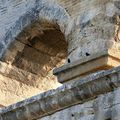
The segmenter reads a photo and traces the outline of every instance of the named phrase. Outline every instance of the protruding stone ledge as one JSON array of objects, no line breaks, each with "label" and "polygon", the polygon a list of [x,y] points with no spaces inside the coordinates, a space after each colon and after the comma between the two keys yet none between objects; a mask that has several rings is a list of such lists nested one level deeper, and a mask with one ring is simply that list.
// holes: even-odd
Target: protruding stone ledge
[{"label": "protruding stone ledge", "polygon": [[72,80],[80,79],[82,77],[91,73],[93,73],[97,71],[110,69],[110,68],[119,66],[120,64],[120,58],[119,56],[120,52],[115,51],[111,50],[107,51],[103,51],[102,53],[99,53],[85,57],[84,57],[81,59],[72,63],[67,64],[61,67],[54,70],[53,73],[53,74],[57,76],[58,80],[60,83],[64,83]]},{"label": "protruding stone ledge", "polygon": [[24,120],[28,119],[31,120],[43,117],[44,116],[49,115],[56,112],[56,111],[61,110],[76,104],[85,102],[98,96],[98,95],[106,93],[114,90],[115,88],[120,87],[120,67],[118,67],[113,69],[92,74],[88,76],[77,81],[74,81],[55,90],[52,90],[38,95],[33,97],[26,100],[10,106],[1,110],[0,111],[0,120]]}]

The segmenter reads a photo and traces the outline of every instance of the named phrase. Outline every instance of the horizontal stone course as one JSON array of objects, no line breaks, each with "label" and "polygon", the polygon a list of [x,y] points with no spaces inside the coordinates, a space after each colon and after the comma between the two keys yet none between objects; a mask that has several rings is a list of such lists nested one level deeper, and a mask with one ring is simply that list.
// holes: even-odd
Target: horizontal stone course
[{"label": "horizontal stone course", "polygon": [[[20,116],[18,116],[13,120],[18,120],[22,118],[23,120],[26,119],[33,119],[40,118],[44,116],[52,114],[57,111],[74,105],[80,103],[84,103],[84,102],[94,98],[101,94],[112,91],[120,86],[119,82],[120,78],[120,67],[118,67],[110,70],[97,73],[93,74],[89,76],[79,80],[63,86],[55,90],[52,90],[41,94],[25,100],[18,103],[10,106],[4,109],[0,110],[1,120],[5,120],[5,116],[10,115],[11,117],[15,115],[20,114]],[[35,111],[35,114],[32,113]]]},{"label": "horizontal stone course", "polygon": [[64,83],[66,84],[68,82],[75,80],[79,80],[79,79],[88,75],[92,73],[98,72],[104,70],[110,69],[110,68],[119,66],[120,62],[120,60],[119,56],[120,52],[114,51],[115,50],[111,50],[107,51],[99,52],[99,53],[84,57],[83,58],[73,62],[71,62],[68,64],[62,66],[62,67],[54,69],[53,74],[57,76],[58,80],[60,83]]}]

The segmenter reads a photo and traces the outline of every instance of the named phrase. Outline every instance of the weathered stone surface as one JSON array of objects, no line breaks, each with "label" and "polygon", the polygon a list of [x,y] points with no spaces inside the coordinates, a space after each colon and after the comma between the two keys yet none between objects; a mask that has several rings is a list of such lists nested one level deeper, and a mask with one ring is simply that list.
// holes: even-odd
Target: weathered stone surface
[{"label": "weathered stone surface", "polygon": [[5,106],[7,106],[11,104],[15,103],[37,94],[43,92],[48,91],[46,90],[54,89],[60,86],[60,85],[57,81],[55,77],[54,78],[51,70],[46,78],[44,78],[36,75],[21,69],[19,69],[8,64],[1,62],[0,65],[0,94],[3,96],[0,99],[0,103]]},{"label": "weathered stone surface", "polygon": [[[52,90],[38,95],[26,100],[10,106],[1,110],[0,109],[1,120],[2,120],[6,119],[3,117],[11,116],[15,115],[14,120],[25,119],[30,119],[30,120],[39,118],[44,120],[45,119],[61,119],[61,116],[63,119],[67,118],[74,119],[75,116],[76,118],[77,119],[88,119],[93,120],[94,117],[96,119],[94,120],[99,120],[102,118],[109,119],[113,117],[113,120],[115,120],[113,115],[112,117],[110,113],[112,112],[113,114],[112,107],[114,110],[115,103],[119,104],[120,100],[120,99],[116,99],[117,96],[120,92],[119,86],[120,86],[119,82],[120,78],[120,67],[106,71],[104,71],[100,73],[96,73],[91,75],[87,77],[63,86],[55,90]],[[66,112],[64,118],[60,115]],[[45,118],[40,118],[44,116],[49,116]],[[59,110],[62,110],[58,113],[54,113],[58,111]],[[94,107],[88,107],[89,105]],[[117,115],[120,111],[117,111]],[[86,103],[84,103],[88,101],[90,102]],[[52,115],[50,117],[50,114],[54,114]],[[76,105],[76,104],[80,104],[81,105]],[[93,102],[91,101],[89,100],[93,100]],[[99,97],[96,99],[94,98]],[[103,105],[100,104],[104,103],[103,104]],[[103,111],[100,110],[103,109]],[[106,93],[109,92],[111,93]],[[104,94],[106,95],[101,95]],[[61,109],[66,109],[64,110]],[[73,109],[73,114],[72,112]],[[100,114],[97,113],[99,112]]]},{"label": "weathered stone surface", "polygon": [[[47,20],[51,22],[56,23],[58,24],[61,30],[64,34],[64,32],[68,23],[68,19],[70,18],[66,11],[61,7],[57,4],[51,1],[51,2],[48,0],[44,0],[30,1],[32,0],[26,1],[23,0],[19,1],[3,1],[5,2],[0,1],[1,3],[1,9],[0,22],[1,20],[0,27],[0,32],[1,30],[0,36],[1,36],[0,38],[3,43],[3,45],[1,42],[1,56],[5,50],[12,41],[14,41],[16,36],[27,26],[35,22],[35,21],[44,20],[42,19]],[[3,14],[2,12],[3,10]]]},{"label": "weathered stone surface", "polygon": [[[55,26],[57,24],[51,24],[50,22],[46,21],[37,22],[28,27],[27,27],[17,36],[16,41],[9,46],[9,47],[4,54],[3,58],[2,56],[2,61],[6,62],[5,63],[1,62],[0,67],[0,71],[3,76],[5,80],[4,76],[13,79],[19,83],[24,84],[22,89],[26,88],[26,86],[30,89],[32,86],[34,89],[32,93],[31,91],[31,96],[37,94],[36,89],[40,91],[38,92],[43,92],[48,90],[57,88],[57,87],[61,85],[57,82],[57,80],[55,76],[54,77],[52,71],[54,67],[58,67],[65,63],[65,59],[67,55],[67,44],[65,40],[64,34],[60,31],[59,27]],[[24,97],[20,94],[17,95],[17,100],[15,96],[16,92],[13,98],[11,98],[11,101],[6,101],[8,100],[4,99],[4,105],[8,105],[13,104],[15,101],[18,102],[18,100],[22,100],[27,98],[27,90],[23,91],[21,88],[20,84],[16,87],[18,87],[18,91],[22,91],[26,94]],[[16,88],[11,88],[5,93],[7,94],[11,93],[8,91],[12,91]],[[30,92],[28,90],[28,98],[29,96]],[[10,85],[14,84],[14,82],[12,83],[11,81]],[[12,102],[13,99],[13,103]]]},{"label": "weathered stone surface", "polygon": [[[91,56],[96,53],[106,51],[113,50],[115,57],[110,58],[109,66],[114,64],[114,66],[120,66],[119,62],[117,62],[119,58],[120,46],[120,29],[119,31],[120,25],[120,1],[118,0],[51,0],[15,0],[0,0],[0,57],[3,56],[6,50],[6,59],[1,59],[6,61],[2,65],[0,71],[2,75],[0,75],[0,81],[1,95],[4,96],[0,99],[7,100],[12,100],[11,96],[17,99],[20,94],[24,98],[28,97],[39,92],[39,87],[42,88],[42,83],[39,78],[36,83],[37,76],[33,74],[40,73],[45,76],[47,71],[49,73],[47,77],[43,80],[46,84],[46,89],[51,88],[51,84],[54,86],[52,81],[46,82],[49,78],[53,79],[51,71],[53,67],[57,64],[61,65],[62,59],[58,59],[65,55],[58,48],[64,48],[64,44],[53,44],[58,49],[54,49],[44,45],[43,43],[35,44],[38,34],[43,35],[44,32],[48,37],[48,33],[45,31],[54,31],[55,35],[59,36],[53,29],[57,30],[62,33],[68,43],[68,63],[72,63],[79,59],[83,58],[87,56]],[[120,68],[116,68],[111,70],[92,74],[93,75],[86,77],[88,78],[81,79],[77,77],[78,81],[67,84],[69,85],[64,85],[56,90],[51,91],[47,92],[11,106],[5,109],[1,110],[0,120],[16,120],[14,119],[23,120],[30,119],[55,120],[53,119],[60,120],[75,120],[79,119],[84,120],[119,120],[120,115],[119,104],[119,99],[118,97],[120,92],[119,88],[120,72]],[[44,66],[45,70],[38,70],[42,67],[36,63],[39,62],[41,57],[42,62],[48,61],[52,67]],[[40,51],[44,49],[44,54],[41,55],[33,49],[40,50]],[[49,42],[45,41],[44,42],[51,45],[53,41],[58,43],[60,39],[56,41],[55,38],[51,43],[51,39]],[[53,55],[50,60],[46,57],[46,53]],[[13,42],[13,46],[11,50],[7,47]],[[52,27],[47,23],[51,23],[54,25]],[[50,35],[47,39],[51,38],[54,39]],[[77,76],[80,71],[77,69]],[[20,33],[22,33],[22,37],[20,37]],[[18,99],[22,101],[22,98]],[[62,7],[57,4],[59,3]],[[33,60],[34,56],[36,58]],[[69,76],[66,74],[67,78]],[[17,46],[17,48],[13,47]],[[56,57],[58,58],[56,61]],[[103,59],[103,63],[105,62]],[[18,68],[14,67],[17,66]]]},{"label": "weathered stone surface", "polygon": [[[120,46],[119,41],[119,21],[120,23],[119,16],[120,12],[119,11],[119,7],[118,7],[120,3],[118,1],[110,0],[112,1],[106,0],[89,0],[91,1],[86,0],[80,2],[81,6],[80,8],[79,6],[79,16],[74,18],[71,21],[68,26],[68,31],[67,29],[66,33],[68,36],[69,41],[68,52],[68,58],[69,58],[71,62],[75,61],[81,58],[89,55],[89,56],[98,52],[102,52],[105,50],[113,49],[116,51],[120,51],[119,46]],[[116,1],[118,5],[117,7],[116,5]],[[86,5],[90,4],[89,5],[89,6]]]},{"label": "weathered stone surface", "polygon": [[[16,22],[15,21],[17,21],[15,27],[13,27],[13,31],[12,28],[5,34],[6,30],[1,30],[4,32],[2,33],[1,34],[1,38],[4,39],[3,35],[4,36],[7,36],[6,37],[5,41],[10,41],[15,37],[10,37],[13,36],[17,36],[16,32],[18,31],[18,33],[22,31],[24,27],[25,27],[30,24],[34,22],[32,21],[38,20],[37,17],[38,13],[36,13],[34,9],[38,10],[39,12],[39,8],[42,7],[39,17],[43,19],[44,18],[48,20],[52,20],[57,22],[61,29],[63,28],[62,25],[67,24],[69,20],[69,26],[65,25],[68,29],[66,32],[66,37],[69,33],[70,34],[67,40],[69,41],[69,47],[68,51],[69,55],[68,58],[70,58],[72,62],[73,61],[78,59],[82,57],[82,56],[86,56],[86,53],[90,54],[90,55],[94,53],[94,51],[99,52],[99,50],[105,50],[112,47],[113,48],[119,49],[118,43],[119,39],[119,1],[113,1],[101,0],[103,1],[98,0],[98,1],[94,0],[88,1],[89,0],[81,1],[77,1],[79,0],[73,1],[69,1],[65,0],[65,1],[61,0],[57,0],[56,3],[58,2],[59,3],[68,10],[68,11],[73,17],[75,15],[74,19],[72,20],[69,19],[69,15],[64,11],[62,7],[59,7],[57,10],[57,6],[55,3],[54,5],[48,2],[47,0],[45,1],[40,0],[39,3],[32,2],[29,0],[29,4],[28,5],[26,0],[26,2],[21,1],[19,2],[10,2],[8,3],[15,4],[15,6],[19,6],[18,8],[14,8],[11,10],[15,11],[14,15],[15,14],[19,16],[15,16],[14,17],[14,22],[12,16],[12,11],[10,11],[11,6],[9,7],[7,6],[7,2],[1,2],[2,7],[3,9],[5,5],[5,9],[4,13],[0,18],[4,15],[6,19],[10,16],[7,13],[8,9],[11,14],[9,21],[9,22],[13,21],[12,22],[11,24],[5,24],[8,22],[7,20],[1,23],[4,25],[8,28],[11,26],[15,26],[12,24]],[[17,14],[17,11],[21,8],[24,3],[24,7],[19,15]],[[23,15],[28,9],[32,8],[33,7],[29,15],[29,12],[24,15]],[[15,19],[21,17],[18,21]],[[86,4],[89,4],[89,8],[88,5],[86,8]],[[34,6],[38,6],[35,9]],[[8,15],[7,18],[5,14]],[[24,26],[21,28],[22,24]],[[15,35],[11,34],[15,33]],[[74,14],[77,13],[77,15]],[[34,15],[32,14],[35,13]]]},{"label": "weathered stone surface", "polygon": [[[9,83],[10,85],[18,83],[17,86],[18,93],[24,92],[25,96],[20,95],[22,94],[17,94],[17,98],[15,92],[13,96],[10,100],[4,99],[9,98],[10,91],[17,91],[11,87],[4,92],[3,90],[2,94],[6,93],[5,98],[3,97],[2,102],[5,106],[12,104],[19,101],[27,98],[27,96],[30,97],[30,92],[28,89],[34,88],[31,93],[31,96],[36,94],[39,92],[40,93],[48,90],[57,88],[60,84],[57,81],[56,77],[52,74],[53,67],[59,67],[60,65],[65,63],[65,61],[67,50],[67,44],[65,40],[65,36],[64,33],[70,17],[64,8],[63,8],[53,1],[46,0],[40,0],[32,1],[30,0],[26,1],[22,0],[18,1],[14,1],[10,0],[11,1],[1,1],[0,11],[4,5],[4,9],[5,7],[4,15],[0,15],[0,36],[1,42],[0,55],[2,56],[1,60],[6,63],[0,64],[0,70],[2,82]],[[5,79],[11,80],[11,83]],[[4,17],[5,21],[1,18]],[[20,88],[22,83],[22,89]],[[1,91],[3,88],[1,85]],[[3,85],[6,87],[8,85]],[[1,29],[4,28],[5,30]]]},{"label": "weathered stone surface", "polygon": [[118,53],[114,53],[114,51],[103,51],[105,52],[94,54],[95,55],[91,55],[87,57],[83,57],[83,58],[79,60],[62,66],[63,67],[58,68],[53,71],[53,74],[57,76],[59,82],[61,83],[65,83],[70,81],[77,80],[81,78],[86,76],[87,75],[98,71],[98,72],[102,70],[110,69],[110,68],[119,66],[120,64],[120,58],[119,56],[120,52]]},{"label": "weathered stone surface", "polygon": [[38,93],[43,92],[43,91],[37,88],[30,86],[27,85],[23,83],[13,79],[11,79],[0,74],[0,95],[1,95],[0,99],[0,103],[5,106],[7,106],[14,103],[21,101],[19,100],[24,100],[25,98],[32,97],[32,94],[34,94]]}]

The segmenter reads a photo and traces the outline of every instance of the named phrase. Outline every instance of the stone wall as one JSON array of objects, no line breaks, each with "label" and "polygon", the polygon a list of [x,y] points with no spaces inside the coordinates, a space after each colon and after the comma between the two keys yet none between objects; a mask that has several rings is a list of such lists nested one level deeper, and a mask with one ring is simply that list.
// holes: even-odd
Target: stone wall
[{"label": "stone wall", "polygon": [[27,120],[25,119],[34,120],[69,120],[80,120],[78,119],[85,120],[119,120],[120,116],[120,67],[117,67],[117,68],[92,74],[77,81],[74,81],[68,84],[62,86],[54,90],[53,90],[39,94],[23,101],[19,102],[8,107],[0,110],[0,120]]},{"label": "stone wall", "polygon": [[97,99],[91,100],[88,102],[83,103],[85,104],[81,104],[75,105],[66,109],[62,110],[50,115],[44,117],[37,120],[119,120],[120,116],[119,114],[120,112],[120,101],[118,96],[120,96],[120,89],[117,89],[116,91],[108,93],[108,94],[101,95],[96,98]]},{"label": "stone wall", "polygon": [[[118,0],[67,0],[35,0],[37,1],[29,0],[11,0],[7,1],[0,0],[0,56],[1,60],[0,69],[0,85],[1,83],[0,91],[3,96],[0,102],[4,107],[8,105],[36,94],[50,89],[54,89],[60,85],[55,77],[53,77],[52,71],[54,67],[58,67],[65,64],[65,59],[69,67],[69,63],[75,62],[80,59],[83,58],[87,60],[88,56],[91,56],[99,52],[101,53],[105,51],[114,50],[113,54],[118,53],[114,56],[111,57],[114,58],[119,62],[120,58],[119,56],[120,52],[120,42],[119,44],[120,37],[119,32],[120,34],[120,19],[119,15],[120,5],[120,1]],[[115,67],[111,62],[108,68]],[[70,68],[70,75],[73,75]],[[119,67],[119,64],[115,65]]]},{"label": "stone wall", "polygon": [[[79,0],[57,0],[57,4],[58,2],[62,7],[66,9],[66,10],[72,18],[74,18],[78,16],[79,16],[80,12],[80,8],[85,6],[81,6],[81,1]],[[87,1],[86,0],[86,2],[87,2]]]},{"label": "stone wall", "polygon": [[0,88],[0,92],[3,97],[0,100],[0,104],[7,106],[14,103],[32,96],[34,95],[48,90],[57,88],[60,84],[57,81],[56,77],[53,76],[52,71],[54,68],[60,66],[65,63],[65,59],[67,55],[67,44],[65,40],[64,29],[67,23],[69,16],[65,9],[61,7],[57,4],[53,2],[49,2],[49,0],[44,1],[44,0],[31,1],[31,0],[26,1],[22,0],[15,1],[11,0],[9,1],[0,1],[0,54],[1,58],[0,67],[0,82],[1,86]]},{"label": "stone wall", "polygon": [[[62,0],[54,1],[57,3],[62,6],[62,9],[59,5],[60,9],[55,9],[59,6],[55,5],[53,6],[54,10],[52,8],[49,1],[44,1],[40,0],[39,8],[47,4],[46,10],[47,8],[51,9],[46,14],[45,16],[44,14],[44,10],[40,12],[40,16],[39,17],[43,19],[43,18],[54,21],[58,23],[62,31],[65,32],[66,37],[69,42],[68,52],[69,58],[73,61],[89,54],[93,54],[93,51],[99,52],[98,51],[107,49],[111,48],[115,48],[119,49],[117,43],[118,45],[119,37],[119,4],[120,4],[118,0],[112,1],[106,0],[102,1],[98,0],[98,1],[94,0],[90,1],[86,0],[85,1],[71,0],[70,1],[66,0]],[[1,40],[1,55],[7,47],[10,42],[10,41],[15,40],[14,39],[22,29],[33,21],[37,20],[37,16],[33,16],[38,13],[31,14],[31,13],[36,11],[30,9],[32,8],[37,9],[36,3],[32,1],[27,1],[25,2],[21,0],[16,2],[12,1],[6,2],[7,1],[2,2],[1,0],[1,14],[0,18],[1,24],[0,26],[1,30],[0,36]],[[28,15],[25,16],[23,15],[28,11],[33,11],[29,14],[30,18],[30,14],[34,19],[28,18],[30,20],[27,24],[25,19],[26,17],[27,20]],[[15,22],[16,20],[17,22],[17,27],[13,27]],[[22,19],[24,20],[19,20],[20,16],[24,16]],[[13,31],[14,33],[15,34],[8,32],[9,31]],[[18,13],[19,9],[21,10],[20,14]],[[69,23],[68,27],[64,24],[68,24]],[[69,38],[67,36],[70,34]],[[72,19],[68,19],[66,18],[71,18]],[[55,13],[52,12],[56,11]],[[89,35],[94,34],[91,36]],[[9,22],[8,19],[6,19],[9,18]],[[86,5],[88,4],[89,6]],[[96,45],[93,44],[95,43]],[[95,46],[98,45],[100,46]]]},{"label": "stone wall", "polygon": [[80,2],[79,15],[80,16],[75,17],[69,25],[68,30],[69,37],[68,58],[72,59],[71,60],[71,62],[75,61],[86,56],[90,56],[90,55],[110,49],[115,49],[113,50],[119,51],[119,27],[119,16],[120,12],[119,11],[119,7],[118,7],[120,3],[118,0],[111,0],[113,1],[105,0],[85,0]]},{"label": "stone wall", "polygon": [[37,75],[18,68],[14,66],[14,67],[8,64],[1,62],[0,63],[0,94],[2,97],[1,96],[0,101],[1,105],[6,106],[7,106],[20,101],[28,98],[33,96],[34,95],[47,91],[50,89],[54,89],[60,86],[61,84],[58,83],[56,79],[53,75],[51,71],[45,76],[47,77],[40,77],[40,75]]},{"label": "stone wall", "polygon": [[[11,42],[14,41],[18,34],[27,26],[35,22],[35,21],[44,20],[42,19],[57,23],[60,27],[60,28],[63,32],[69,18],[69,16],[65,10],[57,4],[53,2],[49,2],[48,0],[44,1],[43,0],[31,1],[25,1],[21,0],[19,1],[1,1],[1,5],[0,23],[0,32],[1,30],[0,36],[1,44],[0,42],[1,56]],[[58,15],[59,13],[59,17]]]},{"label": "stone wall", "polygon": [[[2,56],[1,61],[0,67],[1,92],[2,98],[0,102],[2,105],[6,106],[24,99],[41,92],[47,91],[47,90],[56,88],[61,85],[57,81],[56,77],[53,76],[52,72],[53,68],[61,66],[65,63],[67,55],[67,43],[64,42],[67,40],[66,31],[68,20],[70,20],[70,17],[75,17],[79,13],[80,1],[55,0],[51,0],[52,2],[48,0],[39,0],[35,1],[29,0],[26,1],[22,0],[17,0],[3,1],[1,0],[0,3],[0,56]],[[46,39],[46,43],[38,42],[38,38],[41,42],[43,38]],[[16,87],[12,88],[13,83]],[[28,91],[32,88],[32,92]],[[49,45],[47,42],[49,38]],[[28,55],[30,51],[31,55]],[[21,92],[24,92],[23,96]],[[12,92],[17,90],[17,92]]]}]

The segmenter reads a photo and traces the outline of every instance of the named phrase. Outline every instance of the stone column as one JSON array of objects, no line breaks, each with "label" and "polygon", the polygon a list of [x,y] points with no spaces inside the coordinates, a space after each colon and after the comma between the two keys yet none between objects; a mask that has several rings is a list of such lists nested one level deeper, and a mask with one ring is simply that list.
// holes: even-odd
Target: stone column
[{"label": "stone column", "polygon": [[74,18],[69,24],[66,34],[68,35],[68,41],[69,45],[68,50],[68,64],[54,71],[54,74],[58,76],[58,80],[63,83],[63,82],[75,79],[79,79],[80,77],[90,73],[96,72],[96,71],[109,69],[120,65],[120,1],[118,0],[83,0],[85,1],[81,1],[80,13],[78,17]]}]

